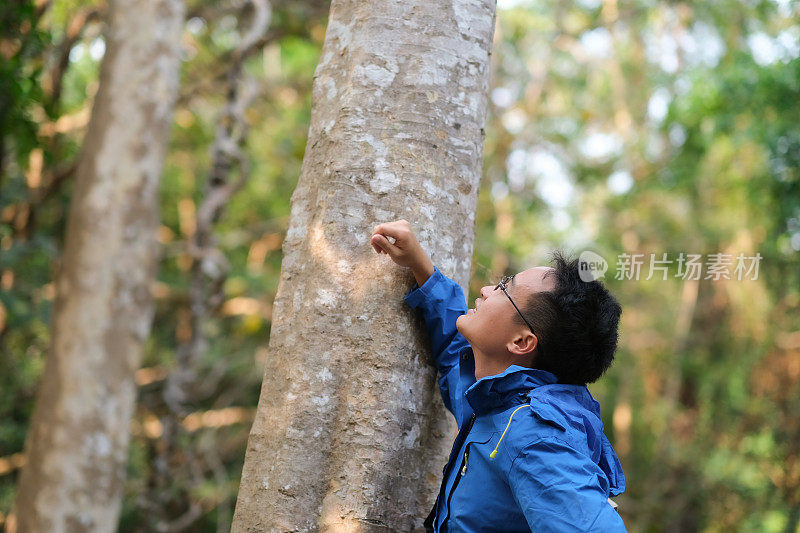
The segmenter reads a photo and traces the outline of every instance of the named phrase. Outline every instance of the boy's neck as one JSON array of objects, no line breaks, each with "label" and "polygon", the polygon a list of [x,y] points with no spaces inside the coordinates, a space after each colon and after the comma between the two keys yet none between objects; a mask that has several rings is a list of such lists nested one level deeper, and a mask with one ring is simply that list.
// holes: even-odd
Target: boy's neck
[{"label": "boy's neck", "polygon": [[474,347],[473,348],[475,366],[475,378],[478,380],[484,377],[500,374],[506,370],[511,365],[516,363],[511,359],[509,353],[509,358],[494,358],[487,355]]}]

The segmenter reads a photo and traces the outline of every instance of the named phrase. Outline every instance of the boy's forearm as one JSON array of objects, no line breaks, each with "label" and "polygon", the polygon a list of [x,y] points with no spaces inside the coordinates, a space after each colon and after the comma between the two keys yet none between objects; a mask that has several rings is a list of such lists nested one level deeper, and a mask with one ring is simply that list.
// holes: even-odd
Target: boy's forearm
[{"label": "boy's forearm", "polygon": [[434,272],[434,267],[432,262],[429,257],[425,256],[420,262],[420,263],[412,268],[412,271],[417,283],[420,287],[427,281]]}]

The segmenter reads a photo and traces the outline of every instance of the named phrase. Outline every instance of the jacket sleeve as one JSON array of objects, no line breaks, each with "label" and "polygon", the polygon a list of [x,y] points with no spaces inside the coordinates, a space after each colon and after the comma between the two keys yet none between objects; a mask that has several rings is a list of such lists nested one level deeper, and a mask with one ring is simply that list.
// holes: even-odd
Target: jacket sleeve
[{"label": "jacket sleeve", "polygon": [[[454,415],[460,426],[465,416],[463,405],[463,386],[459,366],[459,354],[470,344],[456,329],[456,319],[467,312],[466,300],[461,288],[456,282],[442,274],[438,267],[434,265],[434,273],[420,286],[416,285],[403,299],[411,308],[420,308],[427,329],[436,366],[440,375],[439,386],[445,406]],[[474,382],[474,373],[470,377]]]},{"label": "jacket sleeve", "polygon": [[509,483],[515,498],[525,516],[532,531],[551,532],[625,532],[626,528],[619,514],[608,501],[608,481],[600,467],[589,457],[579,452],[565,442],[555,437],[547,437],[535,440],[524,447],[513,461],[509,473]]}]

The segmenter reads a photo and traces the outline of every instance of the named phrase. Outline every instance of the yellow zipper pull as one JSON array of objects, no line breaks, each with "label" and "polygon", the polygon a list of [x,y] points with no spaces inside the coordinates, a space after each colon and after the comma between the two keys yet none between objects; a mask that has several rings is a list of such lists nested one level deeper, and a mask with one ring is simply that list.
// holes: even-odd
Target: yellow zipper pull
[{"label": "yellow zipper pull", "polygon": [[461,471],[461,475],[463,476],[465,474],[467,466],[468,450],[464,452],[466,453],[465,454],[464,465]]}]

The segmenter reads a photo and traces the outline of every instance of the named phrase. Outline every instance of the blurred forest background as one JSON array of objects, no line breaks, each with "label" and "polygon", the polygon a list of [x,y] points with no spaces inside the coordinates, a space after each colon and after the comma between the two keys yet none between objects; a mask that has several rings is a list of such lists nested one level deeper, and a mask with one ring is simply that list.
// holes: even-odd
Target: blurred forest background
[{"label": "blurred forest background", "polygon": [[[630,531],[800,531],[800,30],[800,4],[791,1],[501,0],[498,4],[484,161],[469,300],[504,273],[546,264],[551,249],[593,250],[609,261],[606,283],[624,306],[618,358],[605,377],[588,387],[601,404],[607,433],[622,461],[628,490],[616,500]],[[258,400],[291,195],[298,178],[308,132],[313,74],[325,35],[329,3],[313,0],[272,0],[269,27],[243,54],[234,54],[251,24],[252,8],[248,1],[189,1],[182,41],[181,83],[161,190],[161,260],[155,288],[156,316],[137,378],[138,392],[120,531],[167,530],[226,531],[230,525],[249,431]],[[55,271],[62,245],[73,180],[104,53],[104,2],[65,0],[58,2],[5,2],[0,11],[0,524],[11,511],[37,384],[48,351]],[[241,188],[233,193],[219,219],[199,229],[197,213],[205,200],[218,124],[228,124],[227,136],[240,150]],[[679,254],[761,254],[757,280],[681,279],[676,259]],[[219,261],[205,309],[190,307],[193,277],[191,246],[199,230],[209,234]],[[666,278],[614,279],[617,257],[622,253],[665,254],[673,261]],[[172,382],[180,382],[189,412],[172,410],[164,398]],[[194,328],[203,333],[199,348],[192,336]]]}]

